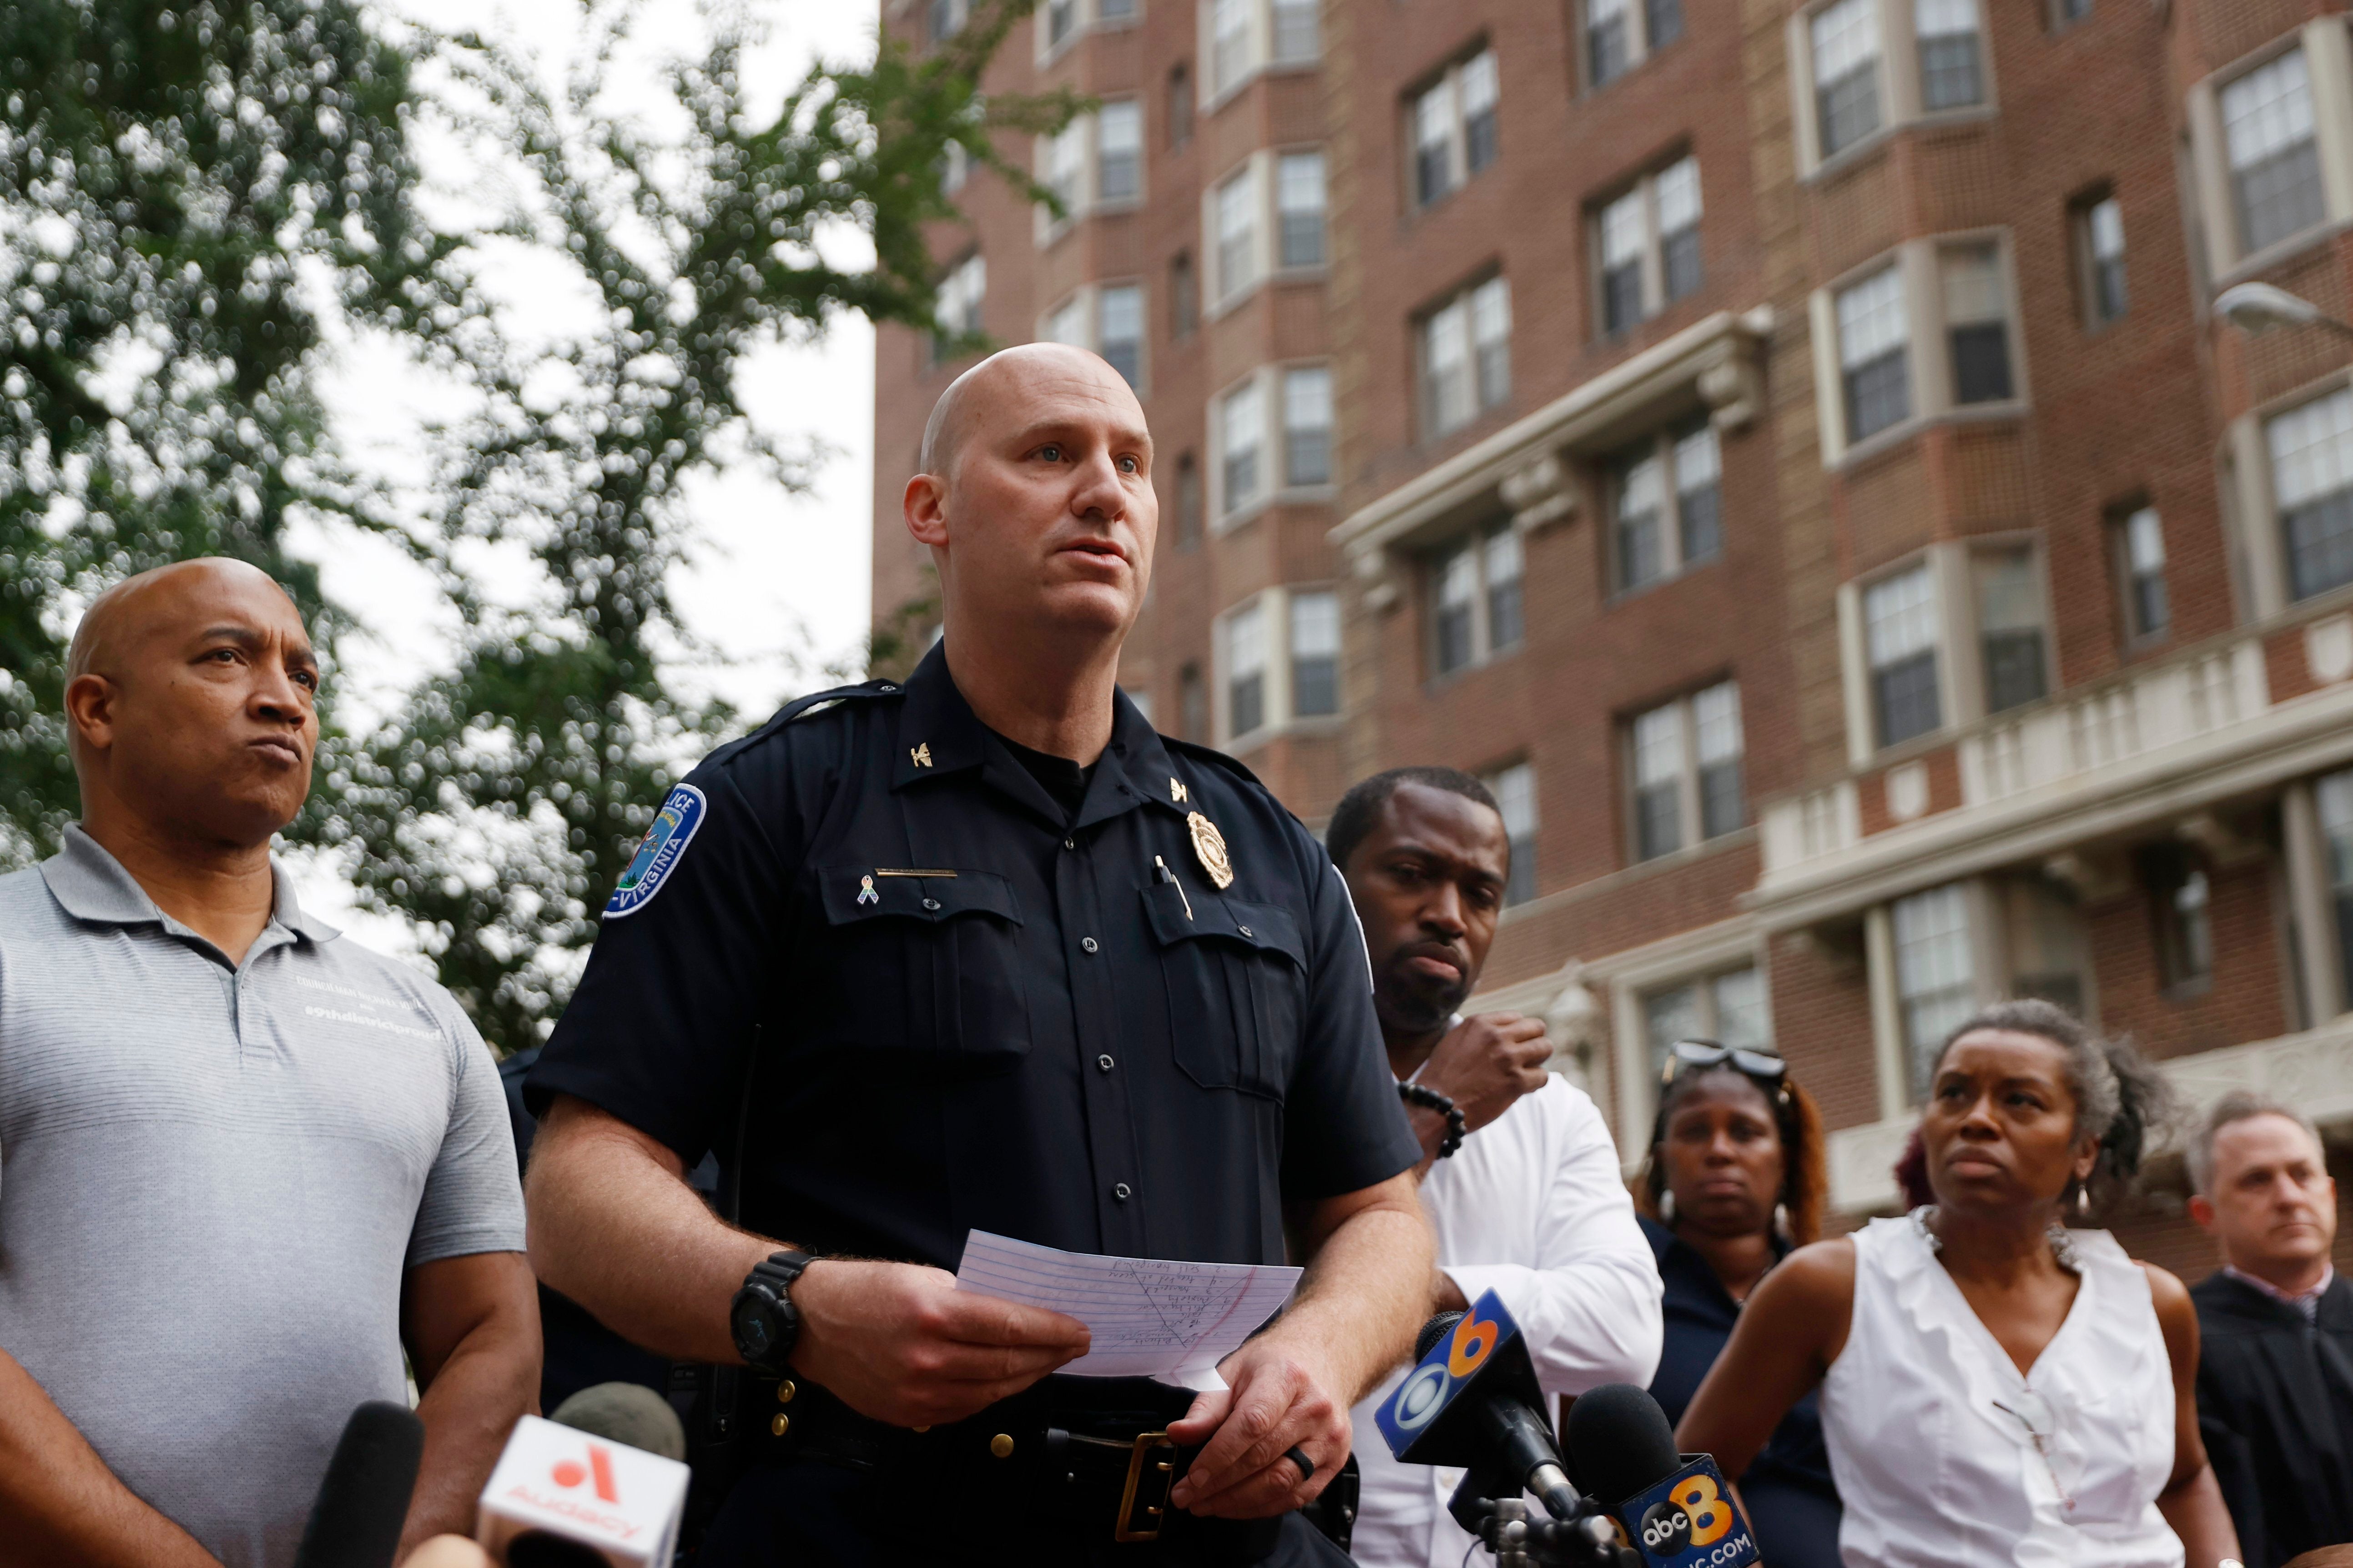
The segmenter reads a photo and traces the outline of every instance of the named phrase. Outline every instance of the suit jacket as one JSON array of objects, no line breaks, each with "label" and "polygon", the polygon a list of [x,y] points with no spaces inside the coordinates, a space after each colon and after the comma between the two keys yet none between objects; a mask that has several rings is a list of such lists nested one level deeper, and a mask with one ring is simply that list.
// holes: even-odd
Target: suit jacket
[{"label": "suit jacket", "polygon": [[2201,1350],[2197,1385],[2201,1433],[2250,1568],[2272,1568],[2316,1547],[2353,1542],[2353,1285],[2339,1272],[2320,1299],[2315,1322],[2307,1324],[2298,1309],[2219,1271],[2191,1289],[2200,1324]]}]

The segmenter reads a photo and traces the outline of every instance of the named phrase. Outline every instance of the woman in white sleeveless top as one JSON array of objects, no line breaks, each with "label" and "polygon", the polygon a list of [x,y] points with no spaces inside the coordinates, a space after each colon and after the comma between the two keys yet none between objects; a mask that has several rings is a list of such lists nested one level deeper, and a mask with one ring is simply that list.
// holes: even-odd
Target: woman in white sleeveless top
[{"label": "woman in white sleeveless top", "polygon": [[1839,1544],[1847,1568],[2010,1563],[2052,1568],[2209,1568],[2237,1557],[2236,1538],[2200,1440],[2194,1395],[2198,1325],[2187,1291],[2170,1273],[2132,1261],[2105,1231],[2061,1229],[2061,1216],[2130,1180],[2163,1084],[2128,1046],[2095,1040],[2063,1009],[2031,1000],[1989,1007],[1955,1031],[1938,1058],[1920,1129],[1936,1204],[1794,1253],[1759,1285],[1677,1432],[1684,1451],[1707,1451],[1736,1479],[1794,1401],[1817,1384],[1833,1476],[1845,1508]]}]

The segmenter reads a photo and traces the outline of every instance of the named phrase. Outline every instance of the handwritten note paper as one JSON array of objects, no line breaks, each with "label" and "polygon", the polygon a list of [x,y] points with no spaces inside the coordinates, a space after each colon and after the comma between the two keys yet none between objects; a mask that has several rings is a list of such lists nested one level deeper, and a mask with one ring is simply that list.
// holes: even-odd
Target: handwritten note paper
[{"label": "handwritten note paper", "polygon": [[1288,1300],[1303,1270],[1290,1267],[1195,1263],[1071,1253],[976,1230],[970,1233],[957,1274],[958,1289],[1061,1312],[1087,1323],[1093,1335],[1090,1352],[1059,1370],[1065,1374],[1110,1377],[1142,1375],[1196,1389],[1223,1387],[1214,1368]]}]

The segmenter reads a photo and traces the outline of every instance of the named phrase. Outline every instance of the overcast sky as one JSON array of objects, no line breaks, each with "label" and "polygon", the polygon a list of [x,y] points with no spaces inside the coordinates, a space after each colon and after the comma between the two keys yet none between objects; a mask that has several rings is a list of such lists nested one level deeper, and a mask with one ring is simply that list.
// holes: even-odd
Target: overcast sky
[{"label": "overcast sky", "polygon": [[[688,629],[725,660],[689,670],[686,683],[734,702],[754,723],[786,698],[814,684],[816,667],[854,656],[869,624],[872,363],[872,331],[861,317],[845,316],[818,342],[776,350],[750,365],[741,388],[755,419],[770,435],[816,437],[832,449],[811,494],[789,495],[753,473],[725,474],[693,497],[702,542],[671,581],[676,605]],[[296,538],[301,552],[321,561],[327,595],[354,611],[364,629],[344,641],[338,683],[362,722],[423,672],[451,661],[454,625],[426,576],[388,544],[340,535]],[[337,426],[363,461],[397,478],[414,470],[416,431],[434,395],[395,359],[362,342],[345,344],[324,389]],[[770,0],[757,8],[774,26],[771,46],[745,74],[754,89],[780,90],[815,58],[837,62],[871,58],[875,23],[873,1]],[[553,79],[583,35],[575,0],[372,0],[387,17],[449,30],[469,27],[512,39],[547,64]],[[308,866],[298,872],[304,900],[378,948],[415,952],[401,927],[353,912],[332,867]],[[648,0],[637,36],[656,40],[692,36],[697,29],[691,0]],[[513,280],[514,318],[527,327],[536,312],[562,310],[561,292],[528,277]],[[448,165],[424,148],[428,176]],[[649,71],[658,62],[649,50],[630,62]],[[649,87],[642,101],[652,111],[662,106]]]}]

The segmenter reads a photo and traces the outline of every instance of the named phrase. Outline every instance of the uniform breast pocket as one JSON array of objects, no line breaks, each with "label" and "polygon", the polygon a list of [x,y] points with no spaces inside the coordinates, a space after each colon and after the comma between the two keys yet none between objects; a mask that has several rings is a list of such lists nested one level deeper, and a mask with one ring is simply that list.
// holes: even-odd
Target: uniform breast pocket
[{"label": "uniform breast pocket", "polygon": [[1029,1022],[1019,944],[1022,921],[1014,889],[1005,877],[964,869],[923,874],[861,867],[824,868],[818,873],[833,948],[829,982],[849,998],[849,1016],[866,1021],[862,1042],[876,1048],[921,1053],[983,1068],[1012,1067],[1029,1047]]},{"label": "uniform breast pocket", "polygon": [[1306,956],[1297,920],[1281,906],[1250,903],[1186,891],[1174,884],[1157,883],[1142,889],[1148,921],[1160,952],[1172,1051],[1178,1068],[1201,1087],[1235,1089],[1281,1101],[1297,1058],[1306,995]]}]

